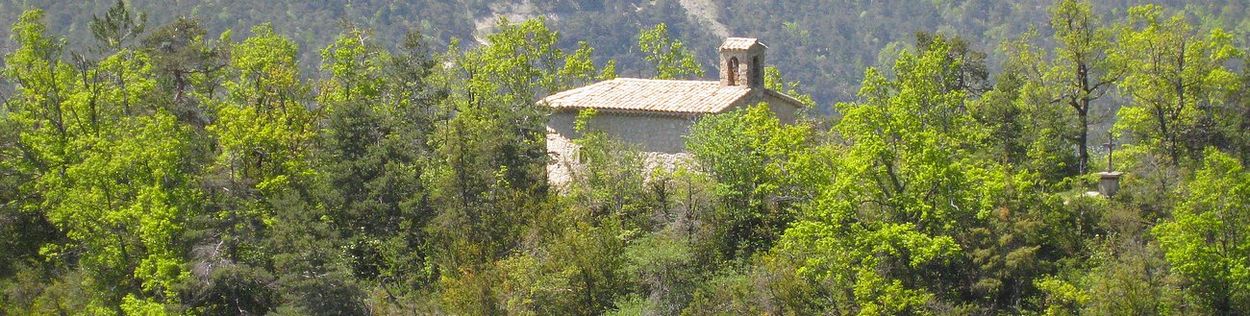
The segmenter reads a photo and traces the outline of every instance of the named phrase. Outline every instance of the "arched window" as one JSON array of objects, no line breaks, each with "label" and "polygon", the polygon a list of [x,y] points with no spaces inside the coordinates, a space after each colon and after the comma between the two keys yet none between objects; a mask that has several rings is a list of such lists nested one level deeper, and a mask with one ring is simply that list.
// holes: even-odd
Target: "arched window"
[{"label": "arched window", "polygon": [[727,73],[728,85],[731,86],[736,86],[739,72],[739,60],[735,57],[731,57],[728,61],[727,69],[728,75]]}]

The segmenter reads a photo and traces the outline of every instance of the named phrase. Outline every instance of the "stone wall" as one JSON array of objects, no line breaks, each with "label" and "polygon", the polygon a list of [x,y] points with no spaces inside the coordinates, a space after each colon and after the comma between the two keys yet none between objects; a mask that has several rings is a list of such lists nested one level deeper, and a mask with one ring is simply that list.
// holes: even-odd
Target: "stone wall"
[{"label": "stone wall", "polygon": [[[689,133],[690,128],[699,118],[650,114],[627,114],[607,112],[600,112],[588,123],[591,129],[603,131],[614,138],[634,145],[646,156],[646,168],[664,167],[671,170],[676,164],[689,160],[689,155],[685,153],[685,138]],[[578,147],[571,141],[579,136],[574,130],[574,124],[577,116],[577,112],[559,112],[549,115],[547,127],[547,150],[553,159],[547,167],[549,180],[554,184],[568,183],[577,168],[578,156]],[[798,109],[783,99],[762,91],[757,91],[749,100],[729,109],[734,110],[746,105],[765,101],[783,124],[795,123]]]},{"label": "stone wall", "polygon": [[[588,123],[591,129],[603,131],[614,138],[634,145],[647,156],[647,168],[662,167],[670,168],[676,163],[689,157],[684,152],[684,139],[694,122],[695,118],[668,116],[608,113],[600,112]],[[577,153],[579,148],[571,141],[579,136],[573,129],[577,114],[572,112],[558,112],[550,115],[547,126],[547,150],[553,159],[547,167],[550,182],[559,184],[568,182],[576,169],[578,160]]]},{"label": "stone wall", "polygon": [[789,102],[766,93],[761,98],[761,102],[767,102],[771,111],[774,113],[783,124],[791,124],[795,122],[797,118],[799,109],[797,107],[789,105]]}]

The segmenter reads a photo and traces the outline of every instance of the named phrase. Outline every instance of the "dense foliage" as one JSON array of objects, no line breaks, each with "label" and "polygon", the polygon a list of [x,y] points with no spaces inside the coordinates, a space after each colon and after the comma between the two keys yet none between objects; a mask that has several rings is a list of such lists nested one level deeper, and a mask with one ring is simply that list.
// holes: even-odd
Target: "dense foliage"
[{"label": "dense foliage", "polygon": [[[575,50],[579,41],[592,41],[598,53],[591,57],[599,64],[615,59],[622,77],[654,77],[657,73],[636,41],[644,31],[664,22],[673,38],[684,42],[700,66],[713,78],[717,73],[715,49],[723,36],[756,36],[772,47],[767,58],[789,77],[816,88],[812,92],[822,111],[830,112],[832,103],[854,99],[864,68],[872,66],[890,68],[894,52],[914,46],[912,32],[923,31],[963,35],[970,45],[990,52],[1003,42],[1050,22],[1053,0],[994,1],[990,0],[919,1],[909,0],[861,1],[799,0],[548,0],[538,1],[500,0],[333,0],[317,1],[127,0],[139,11],[147,12],[149,25],[163,25],[184,17],[195,17],[211,35],[234,29],[232,40],[240,40],[253,25],[271,23],[301,48],[300,63],[307,76],[320,67],[318,50],[330,44],[345,22],[369,26],[383,47],[397,48],[408,30],[418,30],[431,46],[443,50],[456,38],[479,45],[494,31],[496,16],[505,16],[517,21],[534,17],[547,17],[549,27],[563,35],[558,44],[564,50]],[[1189,12],[1195,25],[1206,27],[1219,25],[1245,39],[1250,23],[1245,13],[1250,7],[1246,1],[1098,0],[1089,11],[1106,21],[1125,18],[1129,6],[1151,2]],[[91,44],[90,16],[105,13],[112,1],[52,1],[0,0],[0,26],[13,23],[24,9],[44,8],[52,31],[70,38],[69,46],[81,48]],[[997,69],[1005,56],[991,53],[988,68]],[[1065,31],[1061,28],[1036,28],[1044,36]],[[3,42],[8,30],[0,28],[0,48],[13,44]],[[1048,48],[1065,42],[1061,40],[1040,43]],[[1092,112],[1095,119],[1103,112]]]},{"label": "dense foliage", "polygon": [[[992,38],[996,51],[978,50],[977,40],[955,35],[1005,27],[999,19],[962,19],[935,32],[894,31],[888,37],[913,39],[873,53],[881,65],[852,64],[863,76],[841,73],[823,54],[804,55],[845,38],[801,27],[824,12],[805,5],[766,2],[782,14],[808,12],[785,29],[804,44],[778,58],[796,63],[764,70],[766,87],[793,95],[813,109],[829,99],[802,93],[845,89],[829,79],[862,80],[830,118],[810,109],[796,122],[783,122],[762,103],[699,119],[685,141],[691,159],[656,169],[648,156],[595,126],[593,109],[579,113],[575,131],[581,164],[566,185],[547,182],[543,96],[640,68],[658,78],[695,78],[705,75],[697,47],[716,39],[693,35],[689,22],[667,23],[674,1],[657,1],[620,20],[653,21],[624,31],[590,28],[561,32],[570,23],[609,25],[619,20],[587,18],[493,20],[477,44],[464,44],[433,24],[403,29],[343,23],[318,50],[302,49],[288,25],[327,21],[277,16],[237,33],[206,23],[223,17],[153,19],[120,1],[85,22],[85,39],[56,35],[64,13],[27,9],[13,19],[0,84],[0,314],[328,314],[550,314],[561,315],[860,314],[1235,315],[1250,310],[1250,81],[1245,26],[1221,21],[1226,12],[1141,5],[1118,11],[1075,0],[1062,0],[1041,9],[1003,9],[1013,13],[1046,12],[1019,32]],[[537,5],[552,12],[611,12],[628,2],[554,1]],[[1117,196],[1092,194],[1104,163],[1125,173]],[[628,37],[629,45],[582,41],[578,31]],[[915,5],[974,11],[976,4],[933,1]],[[905,13],[914,6],[882,4],[861,11]],[[423,17],[467,24],[475,13]],[[794,76],[808,83],[782,80],[800,65],[821,65]],[[922,18],[889,29],[922,28]],[[752,28],[756,16],[735,27]]]}]

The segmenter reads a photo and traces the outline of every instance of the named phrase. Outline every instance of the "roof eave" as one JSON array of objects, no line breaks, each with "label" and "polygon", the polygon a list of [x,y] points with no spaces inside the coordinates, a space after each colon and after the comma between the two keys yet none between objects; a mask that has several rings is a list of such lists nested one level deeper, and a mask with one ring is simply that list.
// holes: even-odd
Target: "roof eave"
[{"label": "roof eave", "polygon": [[559,107],[553,108],[553,112],[559,113],[578,112],[587,109],[593,109],[599,113],[618,114],[642,116],[653,116],[676,117],[686,118],[704,116],[702,115],[716,114],[713,112],[693,112],[671,111],[638,110],[628,109],[606,108],[583,107]]},{"label": "roof eave", "polygon": [[790,96],[786,94],[769,89],[764,89],[765,93],[789,102],[793,106],[797,108],[802,108],[807,106],[804,103],[796,98]]}]

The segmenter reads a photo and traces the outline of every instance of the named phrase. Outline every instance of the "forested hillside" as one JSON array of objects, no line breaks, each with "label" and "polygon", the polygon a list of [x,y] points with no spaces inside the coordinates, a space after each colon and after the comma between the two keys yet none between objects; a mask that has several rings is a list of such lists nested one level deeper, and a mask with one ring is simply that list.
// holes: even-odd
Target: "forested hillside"
[{"label": "forested hillside", "polygon": [[[915,1],[817,4],[797,1],[627,1],[554,1],[534,3],[360,2],[335,6],[314,2],[75,2],[0,4],[8,33],[0,73],[0,315],[300,315],[439,314],[466,315],[1242,315],[1250,305],[1250,53],[1244,3],[1150,4],[1064,0],[1038,3]],[[665,78],[714,77],[711,53],[724,34],[761,36],[770,46],[764,85],[802,99],[810,107],[795,124],[783,124],[763,103],[699,119],[685,141],[692,160],[669,168],[648,169],[645,155],[595,127],[593,110],[580,112],[576,129],[580,163],[567,186],[548,185],[543,95],[621,76]],[[1097,193],[1102,170],[1123,171],[1118,194]]]},{"label": "forested hillside", "polygon": [[[665,22],[674,37],[683,41],[698,58],[710,79],[717,75],[715,48],[725,36],[758,37],[772,47],[769,60],[789,77],[806,85],[823,109],[829,110],[835,102],[854,99],[864,67],[890,65],[894,52],[912,44],[913,32],[921,31],[959,34],[980,51],[989,53],[991,68],[1002,62],[1001,43],[1047,21],[1049,0],[1004,1],[984,0],[960,1],[928,1],[894,0],[887,1],[677,0],[644,1],[640,0],[443,1],[423,0],[310,1],[130,0],[135,9],[148,13],[149,25],[167,24],[178,17],[196,17],[211,35],[233,29],[233,40],[241,40],[249,28],[260,23],[272,23],[277,32],[292,39],[302,51],[298,57],[305,73],[314,73],[321,57],[315,51],[331,42],[345,21],[371,29],[382,46],[396,47],[407,31],[418,31],[437,49],[445,48],[454,37],[460,39],[465,49],[480,42],[492,30],[499,15],[518,22],[533,17],[546,17],[550,28],[561,33],[560,48],[574,50],[579,40],[595,43],[597,64],[616,59],[618,72],[624,77],[648,77],[654,74],[642,60],[643,53],[634,47],[640,29]],[[48,12],[50,30],[69,37],[72,46],[90,42],[89,16],[103,13],[112,3],[108,1],[50,1],[0,0],[0,25],[11,25],[24,9],[39,8]],[[1116,0],[1095,3],[1095,14],[1109,18],[1123,16],[1129,6],[1148,2],[1191,12],[1195,23],[1205,27],[1220,26],[1239,35],[1250,31],[1249,2],[1243,0],[1221,1],[1142,1]],[[1037,28],[1045,36],[1049,36],[1049,28]],[[0,38],[8,39],[7,30],[0,30]],[[12,47],[10,41],[0,47]]]}]

